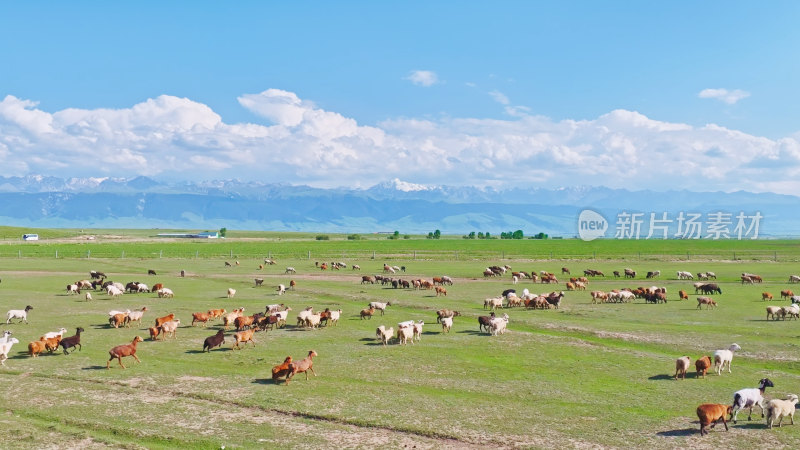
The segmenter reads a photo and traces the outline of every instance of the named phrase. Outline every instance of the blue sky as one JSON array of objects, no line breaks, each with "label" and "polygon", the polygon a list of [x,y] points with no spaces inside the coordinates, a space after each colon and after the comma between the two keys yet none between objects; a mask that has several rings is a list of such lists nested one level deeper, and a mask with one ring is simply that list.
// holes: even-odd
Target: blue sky
[{"label": "blue sky", "polygon": [[[799,2],[592,2],[152,2],[120,3],[70,2],[0,4],[0,110],[0,175],[153,176],[255,179],[313,185],[370,185],[396,177],[413,183],[555,186],[581,182],[631,188],[725,190],[797,192],[796,175],[800,174],[800,76]],[[609,171],[627,162],[634,168],[631,178],[610,176]],[[100,163],[88,168],[81,162],[89,154],[98,155]],[[648,173],[664,171],[670,180],[660,183]]]}]

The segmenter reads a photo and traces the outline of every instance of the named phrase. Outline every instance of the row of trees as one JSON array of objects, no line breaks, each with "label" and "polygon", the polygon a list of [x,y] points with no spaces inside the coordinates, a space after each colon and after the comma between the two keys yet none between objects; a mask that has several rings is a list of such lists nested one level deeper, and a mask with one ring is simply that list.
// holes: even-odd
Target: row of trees
[{"label": "row of trees", "polygon": [[466,235],[462,236],[463,239],[496,239],[488,232],[485,233],[481,232],[477,232],[477,234],[473,231]]},{"label": "row of trees", "polygon": [[522,230],[518,230],[511,232],[512,231],[506,232],[501,232],[500,238],[503,239],[523,239],[524,237]]},{"label": "row of trees", "polygon": [[[522,230],[517,230],[515,231],[502,232],[500,235],[500,239],[524,239],[524,234]],[[473,232],[475,231],[461,237],[464,239],[497,239],[493,236],[488,232],[485,233],[481,232]],[[429,232],[427,236],[428,239],[438,239],[441,237],[441,233],[438,229],[433,232]],[[545,233],[541,232],[533,236],[529,237],[529,239],[548,239],[549,236]]]},{"label": "row of trees", "polygon": [[[465,239],[497,239],[488,232],[475,232],[473,231],[466,235],[462,236]],[[517,230],[513,232],[502,232],[500,235],[500,239],[523,239],[524,235],[522,230]],[[427,239],[440,239],[441,235],[441,231],[437,229],[437,230],[428,233]],[[541,232],[529,238],[532,239],[547,239],[548,235]],[[386,238],[390,239],[401,239],[400,231],[395,231]],[[347,236],[347,240],[358,240],[363,239],[357,234],[352,234]],[[315,240],[329,240],[329,236],[325,235],[317,235]],[[219,230],[220,237],[225,237],[227,230],[224,227]],[[410,236],[406,234],[401,237],[404,239],[410,239]]]},{"label": "row of trees", "polygon": [[[517,230],[512,232],[511,231],[505,232],[500,233],[500,239],[524,239],[524,234],[522,230]],[[488,232],[485,233],[481,232],[477,232],[477,233],[473,231],[466,235],[462,236],[462,238],[467,239],[496,239]],[[542,232],[530,237],[528,239],[548,239],[548,235]]]}]

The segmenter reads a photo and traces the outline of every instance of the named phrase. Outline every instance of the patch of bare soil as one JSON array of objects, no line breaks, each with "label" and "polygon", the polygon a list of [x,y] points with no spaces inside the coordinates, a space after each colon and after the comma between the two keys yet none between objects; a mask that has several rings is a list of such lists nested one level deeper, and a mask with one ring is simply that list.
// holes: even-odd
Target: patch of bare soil
[{"label": "patch of bare soil", "polygon": [[714,428],[709,430],[709,434],[701,437],[699,433],[699,422],[695,416],[687,419],[675,419],[667,422],[652,433],[643,431],[639,435],[648,441],[647,447],[668,449],[683,448],[689,448],[697,450],[714,450],[722,448],[783,448],[796,447],[796,445],[787,446],[787,442],[782,442],[776,433],[765,429],[764,420],[752,421],[740,421],[736,426],[728,421],[728,431],[721,422]]},{"label": "patch of bare soil", "polygon": [[44,449],[63,450],[105,449],[112,448],[109,444],[95,441],[91,438],[80,439],[74,438],[69,438],[63,435],[57,435],[54,433],[49,433],[54,436],[50,440],[59,442],[58,444],[48,445],[40,448]]},{"label": "patch of bare soil", "polygon": [[213,382],[215,378],[207,377],[194,376],[190,376],[186,375],[188,376],[182,376],[177,379],[178,381],[185,382]]},{"label": "patch of bare soil", "polygon": [[[168,397],[180,397],[184,400],[181,404],[183,411],[170,417],[169,422],[182,429],[194,429],[201,434],[219,436],[224,440],[224,430],[212,424],[225,422],[250,423],[257,425],[267,425],[280,430],[276,435],[307,436],[326,441],[325,447],[363,448],[385,447],[400,448],[437,449],[476,449],[484,446],[460,440],[432,437],[380,427],[361,426],[298,414],[245,406],[235,403],[226,403],[224,408],[213,407],[219,402],[194,397],[186,398],[179,393],[169,392]],[[147,390],[138,390],[133,393],[144,403],[152,402],[155,397],[164,398],[163,392],[154,392]],[[269,439],[260,439],[259,443],[265,445],[286,445],[283,441],[273,442]],[[180,377],[187,382],[189,378],[201,382],[213,380],[202,377]],[[201,423],[191,418],[199,416],[211,418]],[[246,395],[246,389],[238,395]],[[223,394],[231,394],[229,390]]]},{"label": "patch of bare soil", "polygon": [[574,326],[567,326],[559,324],[549,323],[544,323],[539,325],[539,327],[547,329],[552,329],[560,331],[575,332],[591,334],[601,338],[605,338],[618,339],[626,341],[643,342],[663,344],[672,344],[668,341],[651,335],[615,332],[600,330],[594,330],[586,328]]}]

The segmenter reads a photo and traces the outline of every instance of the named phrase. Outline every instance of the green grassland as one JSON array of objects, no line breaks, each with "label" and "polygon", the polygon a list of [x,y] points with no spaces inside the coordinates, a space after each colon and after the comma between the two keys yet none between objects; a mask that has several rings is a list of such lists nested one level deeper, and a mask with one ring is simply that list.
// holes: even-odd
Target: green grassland
[{"label": "green grassland", "polygon": [[[727,433],[720,424],[708,437],[699,437],[695,408],[702,403],[731,403],[733,393],[769,376],[775,384],[766,397],[800,394],[800,322],[766,320],[765,305],[788,305],[779,299],[790,274],[800,274],[798,241],[560,241],[393,240],[372,236],[363,240],[314,241],[314,235],[234,235],[228,239],[214,242],[178,241],[117,241],[100,236],[94,242],[8,242],[0,246],[0,313],[31,304],[30,324],[4,324],[20,341],[0,371],[0,434],[4,448],[63,447],[178,448],[357,447],[467,448],[471,447],[748,448],[765,446],[796,447],[800,444],[800,424],[767,431],[758,411],[750,423],[745,412]],[[486,265],[509,264],[515,270],[556,272],[566,265],[575,275],[590,267],[610,273],[628,266],[640,272],[637,279],[591,278],[588,290],[657,285],[668,288],[668,304],[592,304],[588,292],[567,292],[560,310],[509,309],[509,332],[496,337],[478,331],[477,316],[484,315],[483,300],[511,287],[539,292],[565,289],[564,283],[548,286],[524,281],[512,286],[510,276],[485,279],[481,274]],[[231,351],[231,331],[223,349],[201,354],[202,342],[222,325],[217,320],[206,328],[190,326],[192,312],[243,306],[251,314],[275,302],[292,307],[286,328],[257,334],[255,347]],[[103,270],[115,281],[161,282],[175,291],[175,299],[158,299],[155,294],[127,294],[114,300],[97,290],[92,301],[65,292],[66,284],[88,277],[89,270]],[[182,322],[176,339],[139,344],[140,365],[128,358],[125,371],[114,362],[107,371],[108,349],[146,333],[155,318],[173,312]],[[425,278],[445,274],[456,278],[446,297],[436,297],[432,291],[401,290],[361,283],[361,275],[381,273],[384,261],[407,267],[397,278]],[[675,359],[688,354],[693,360],[736,342],[743,348],[734,356],[732,373],[673,381]],[[84,328],[82,351],[29,358],[26,343],[63,326],[71,336],[78,325]],[[720,307],[697,310],[692,282],[676,280],[675,271],[716,271],[724,294],[714,296]],[[413,319],[426,321],[421,343],[382,347],[375,339],[375,327]],[[272,383],[269,370],[289,355],[299,360],[312,348],[319,354],[314,365],[318,377],[298,375],[289,385]],[[343,309],[339,325],[310,331],[293,326],[295,314],[305,307]],[[149,307],[141,327],[114,329],[107,325],[107,310]],[[392,301],[384,316],[362,321],[357,313],[371,301]],[[444,334],[434,318],[439,307],[459,310],[452,332]],[[362,270],[320,271],[314,263],[334,259],[362,266]],[[738,275],[746,271],[762,275],[762,285],[741,285]],[[274,286],[296,279],[298,287],[279,298]],[[279,264],[257,268],[268,254],[278,259]],[[660,269],[660,278],[645,281],[644,272]],[[677,301],[679,288],[691,292],[689,301]],[[773,292],[775,301],[762,302],[762,291]],[[233,300],[224,295],[230,286],[238,290]],[[296,267],[297,275],[284,275],[286,265]],[[266,278],[264,286],[254,288],[254,277]],[[222,262],[235,259],[241,264],[226,268]]]},{"label": "green grassland", "polygon": [[[578,239],[522,240],[502,239],[463,239],[459,236],[444,236],[440,239],[427,239],[423,236],[412,236],[408,239],[390,239],[384,234],[363,234],[356,240],[348,240],[348,235],[280,232],[228,231],[228,239],[179,239],[157,238],[158,233],[177,233],[198,230],[41,230],[6,227],[0,227],[0,257],[71,258],[231,258],[259,260],[267,256],[279,259],[334,260],[344,259],[413,260],[504,260],[544,259],[610,261],[701,261],[705,260],[800,261],[800,240],[625,240],[603,239],[587,242]],[[41,241],[21,242],[21,235],[26,232],[39,232]],[[328,240],[316,240],[316,236],[325,236]]]}]

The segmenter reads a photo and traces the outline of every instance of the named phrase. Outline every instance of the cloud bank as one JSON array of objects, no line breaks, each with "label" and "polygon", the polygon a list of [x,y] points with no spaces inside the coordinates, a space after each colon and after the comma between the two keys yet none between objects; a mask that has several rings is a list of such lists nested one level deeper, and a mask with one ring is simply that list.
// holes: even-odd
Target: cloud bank
[{"label": "cloud bank", "polygon": [[703,89],[698,95],[699,98],[709,98],[718,100],[730,105],[734,104],[741,100],[750,96],[749,92],[738,89],[732,90],[730,91],[721,87],[720,89]]},{"label": "cloud bank", "polygon": [[[173,180],[189,180],[231,178],[330,187],[365,187],[396,178],[422,184],[553,187],[586,184],[632,189],[671,189],[774,192],[796,195],[800,190],[800,144],[797,136],[773,140],[710,124],[702,127],[654,120],[634,111],[615,110],[591,120],[553,120],[516,108],[508,120],[477,118],[443,118],[439,119],[397,118],[371,126],[359,125],[356,120],[321,108],[291,92],[271,88],[261,93],[241,95],[239,105],[264,119],[264,124],[244,123],[228,124],[208,106],[189,99],[163,95],[123,109],[67,109],[50,113],[39,109],[35,101],[8,96],[0,102],[0,176],[38,174],[71,177],[109,176],[126,177],[141,175]],[[506,96],[492,94],[501,105],[510,106]]]}]

